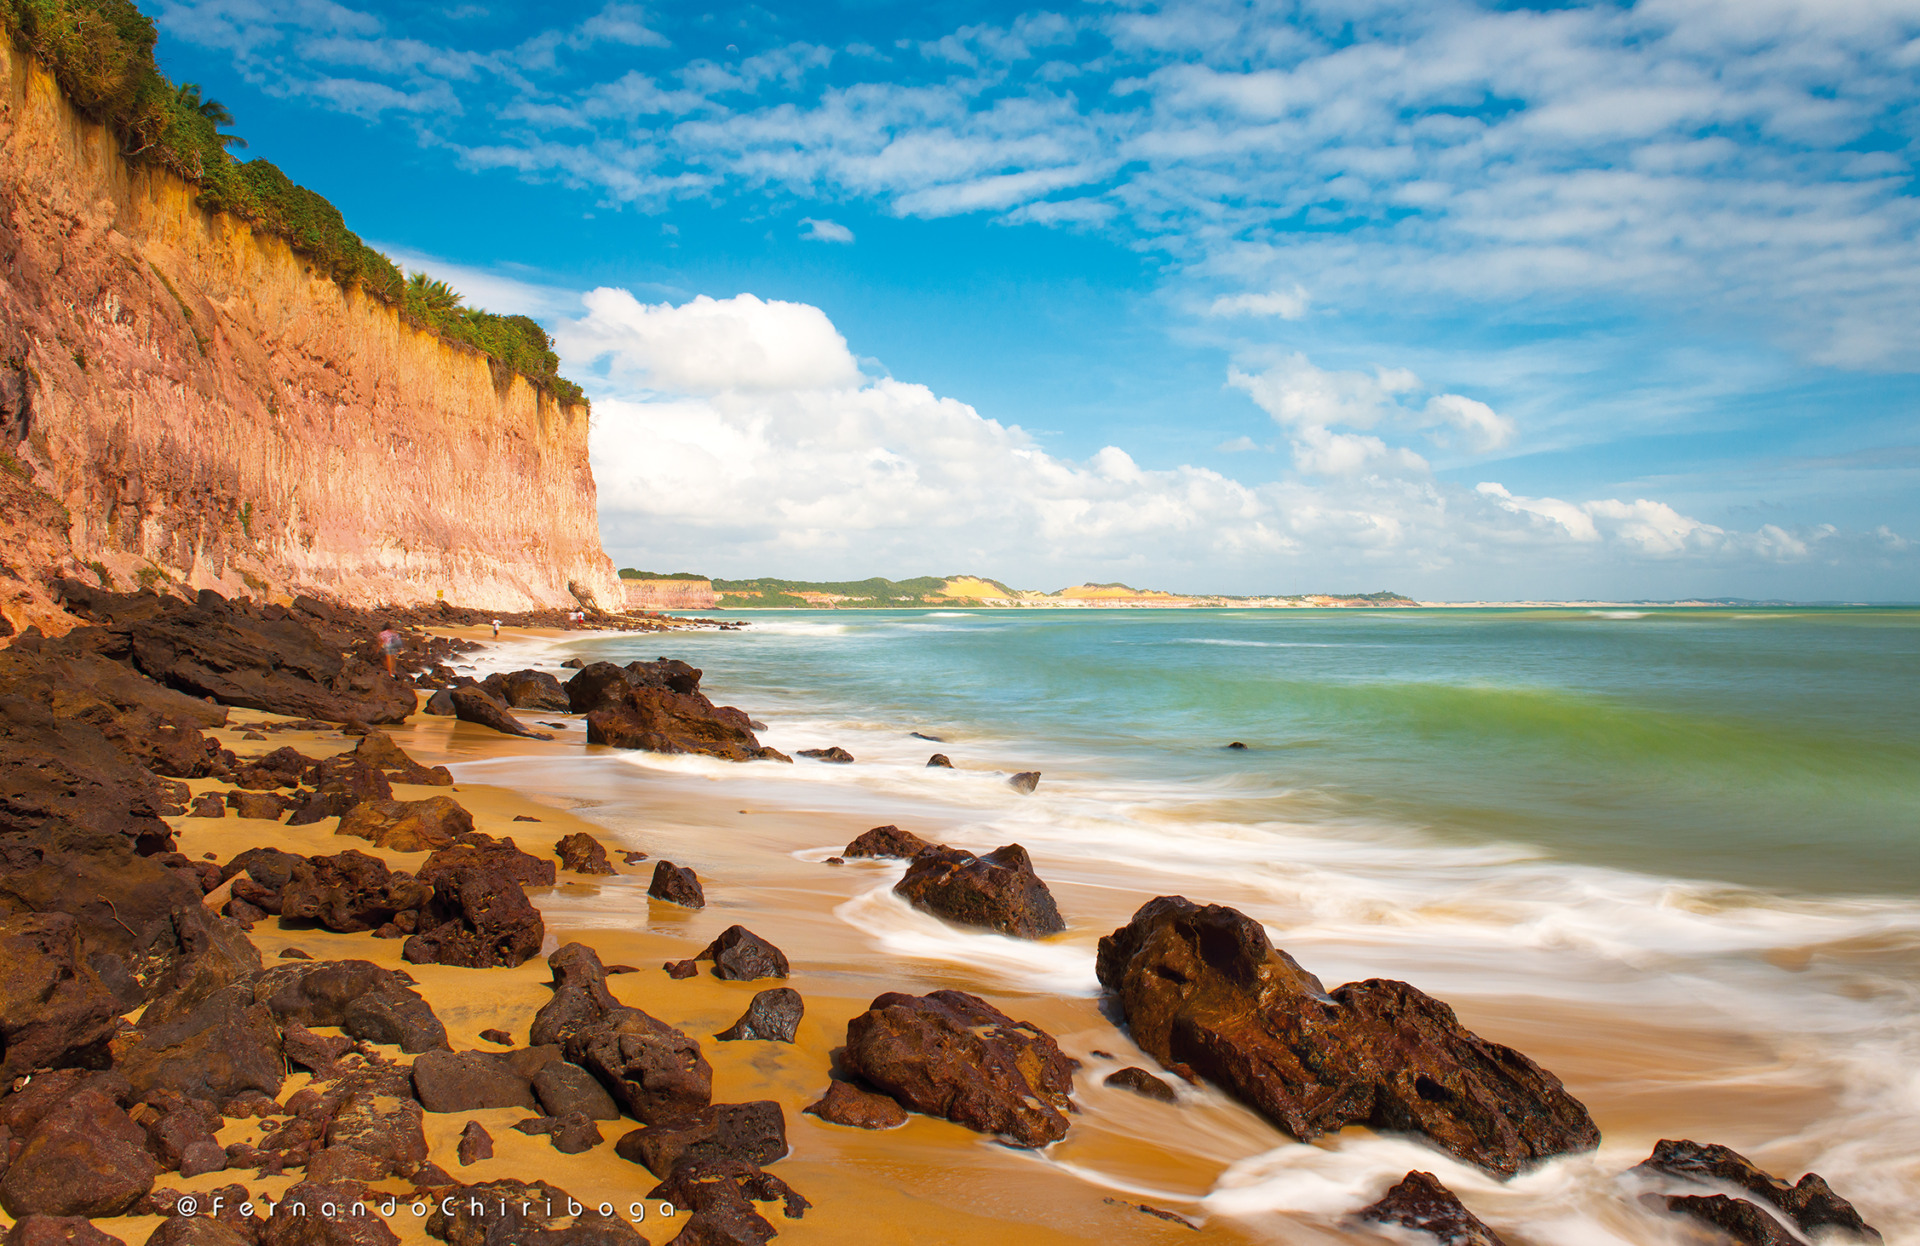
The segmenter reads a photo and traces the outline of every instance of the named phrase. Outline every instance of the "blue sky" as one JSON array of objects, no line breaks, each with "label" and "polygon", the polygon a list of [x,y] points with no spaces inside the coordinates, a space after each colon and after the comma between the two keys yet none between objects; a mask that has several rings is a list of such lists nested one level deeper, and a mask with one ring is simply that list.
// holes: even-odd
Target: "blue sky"
[{"label": "blue sky", "polygon": [[1238,593],[1386,587],[1442,598],[1574,595],[1920,599],[1920,214],[1913,173],[1920,0],[1651,0],[1640,4],[1246,3],[641,5],[153,0],[164,68],[229,104],[252,148],[338,203],[354,229],[404,262],[448,277],[481,306],[539,314],[596,402],[594,451],[607,547],[621,564],[817,577],[974,571],[1048,589],[1089,578]]}]

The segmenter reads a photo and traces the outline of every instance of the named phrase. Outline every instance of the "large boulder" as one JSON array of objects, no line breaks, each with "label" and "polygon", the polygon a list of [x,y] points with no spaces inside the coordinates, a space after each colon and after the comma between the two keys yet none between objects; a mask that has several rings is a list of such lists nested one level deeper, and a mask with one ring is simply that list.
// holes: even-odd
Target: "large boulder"
[{"label": "large boulder", "polygon": [[[1880,1232],[1866,1224],[1851,1203],[1834,1192],[1820,1174],[1806,1173],[1793,1185],[1763,1170],[1739,1153],[1719,1144],[1702,1144],[1686,1140],[1661,1140],[1637,1169],[1705,1185],[1716,1184],[1742,1189],[1785,1215],[1808,1237],[1837,1232],[1864,1241],[1880,1241]],[[1722,1212],[1716,1205],[1687,1201],[1670,1209],[1714,1222],[1705,1212]]]},{"label": "large boulder", "polygon": [[1061,1139],[1067,1131],[1075,1061],[1063,1054],[1052,1038],[1031,1024],[1013,1020],[978,997],[951,989],[919,997],[889,992],[876,998],[868,1010],[849,1021],[844,1059],[848,1070],[909,1108],[997,1136],[1016,1146],[1039,1147]]},{"label": "large boulder", "polygon": [[427,767],[411,758],[386,732],[370,729],[348,757],[353,761],[380,770],[391,783],[447,787],[453,783],[450,771],[443,765]]},{"label": "large boulder", "polygon": [[[411,1175],[427,1160],[429,1149],[424,1133],[422,1105],[414,1101],[364,1090],[349,1095],[336,1107],[326,1127],[325,1140],[328,1147],[347,1147],[375,1160],[383,1174]],[[440,1053],[426,1053],[423,1060]]]},{"label": "large boulder", "polygon": [[448,1048],[447,1031],[428,1004],[399,973],[362,960],[302,962],[278,966],[262,975],[254,987],[254,996],[278,1018],[305,1026],[338,1027],[351,1037],[398,1046],[407,1053],[420,1053]]},{"label": "large boulder", "polygon": [[904,876],[893,891],[918,907],[955,922],[984,927],[1021,938],[1038,938],[1067,928],[1048,889],[1035,873],[1024,847],[1012,843],[983,856],[944,846],[928,847],[913,857]]},{"label": "large boulder", "polygon": [[738,1159],[762,1166],[783,1158],[788,1152],[783,1111],[778,1103],[770,1100],[735,1104],[716,1104],[683,1117],[633,1130],[619,1139],[615,1149],[621,1157],[644,1166],[656,1176],[665,1180],[684,1162],[717,1159]]},{"label": "large boulder", "polygon": [[624,1215],[624,1207],[607,1216],[589,1201],[578,1215],[570,1215],[570,1208],[584,1206],[565,1191],[545,1183],[505,1179],[470,1185],[456,1185],[444,1191],[425,1224],[427,1233],[451,1246],[648,1246]]},{"label": "large boulder", "polygon": [[16,1218],[31,1215],[100,1217],[124,1214],[151,1189],[158,1168],[146,1149],[146,1134],[106,1091],[85,1085],[46,1112],[26,1136],[24,1145],[0,1179],[0,1206]]},{"label": "large boulder", "polygon": [[620,1110],[606,1090],[587,1070],[564,1060],[557,1059],[543,1065],[532,1077],[532,1087],[541,1107],[547,1115],[557,1119],[564,1119],[577,1114],[592,1120],[616,1120],[620,1118]]},{"label": "large boulder", "polygon": [[1436,1240],[1438,1246],[1504,1246],[1502,1239],[1462,1205],[1458,1198],[1429,1172],[1410,1171],[1379,1200],[1355,1214],[1360,1221],[1386,1225],[1425,1235]]},{"label": "large boulder", "polygon": [[427,1110],[438,1113],[464,1112],[489,1108],[515,1107],[532,1109],[538,1104],[530,1082],[498,1054],[483,1052],[429,1051],[418,1056],[411,1067],[415,1096]]},{"label": "large boulder", "polygon": [[335,833],[370,840],[376,847],[399,852],[429,852],[452,846],[459,836],[474,831],[472,815],[450,796],[437,796],[417,801],[366,801],[355,805],[342,815]]},{"label": "large boulder", "polygon": [[592,1072],[626,1113],[646,1124],[684,1116],[711,1103],[712,1069],[700,1052],[699,1044],[679,1030],[636,1008],[617,1006],[598,1020],[574,1030],[562,1043],[566,1059]]},{"label": "large boulder", "polygon": [[594,663],[568,680],[567,691],[573,712],[587,714],[588,742],[656,752],[701,754],[738,761],[781,758],[777,751],[760,746],[745,712],[731,707],[718,707],[697,690],[701,672],[683,663],[663,659],[657,663],[632,663],[624,670],[609,663]]},{"label": "large boulder", "polygon": [[197,1099],[222,1102],[249,1091],[276,1097],[285,1077],[285,1062],[279,1033],[270,1010],[255,1001],[252,985],[242,982],[217,989],[195,1005],[169,1007],[161,1018],[150,1020],[143,1014],[140,1024],[116,1037],[111,1044],[115,1067],[129,1079],[138,1094],[165,1087]]},{"label": "large boulder", "polygon": [[650,881],[648,894],[655,898],[690,908],[701,908],[705,906],[704,891],[695,872],[689,867],[683,867],[663,859],[658,861]]},{"label": "large boulder", "polygon": [[0,1081],[34,1071],[79,1062],[102,1050],[117,1027],[120,1008],[114,996],[84,959],[78,923],[68,914],[22,914],[0,922],[0,1068]]},{"label": "large boulder", "polygon": [[1197,905],[1177,895],[1150,900],[1125,926],[1100,940],[1096,973],[1114,995],[1136,1042],[1172,1071],[1190,1080],[1211,1079],[1304,1142],[1353,1124],[1423,1134],[1443,1150],[1504,1176],[1552,1157],[1595,1148],[1600,1136],[1587,1111],[1552,1075],[1515,1050],[1482,1039],[1460,1026],[1451,1009],[1403,982],[1373,979],[1327,992],[1317,979],[1272,945],[1261,925],[1230,907]]},{"label": "large boulder", "polygon": [[872,1130],[889,1129],[904,1125],[909,1118],[907,1112],[891,1097],[871,1091],[848,1081],[832,1080],[824,1097],[801,1110],[831,1123]]},{"label": "large boulder", "polygon": [[776,1234],[772,1227],[753,1207],[754,1202],[781,1201],[785,1218],[800,1219],[812,1204],[778,1177],[765,1172],[749,1161],[733,1157],[683,1161],[669,1178],[648,1192],[646,1199],[670,1201],[676,1208],[694,1213],[673,1241],[683,1246],[761,1246]]},{"label": "large boulder", "polygon": [[357,1181],[343,1180],[324,1182],[307,1180],[287,1189],[276,1202],[261,1238],[262,1246],[398,1246],[399,1239],[376,1210],[384,1198]]},{"label": "large boulder", "polygon": [[892,824],[872,828],[858,836],[847,845],[842,855],[846,858],[894,858],[910,860],[930,846],[926,841]]},{"label": "large boulder", "polygon": [[590,875],[612,875],[616,872],[609,862],[605,848],[592,836],[584,832],[576,832],[563,837],[555,843],[555,852],[562,867],[571,872]]},{"label": "large boulder", "polygon": [[789,976],[789,963],[783,953],[774,945],[740,925],[733,925],[726,930],[692,959],[713,961],[713,976],[723,980],[749,981],[767,978],[784,978]]},{"label": "large boulder", "polygon": [[477,868],[499,874],[523,886],[551,886],[557,881],[555,861],[535,856],[519,849],[511,837],[498,838],[482,833],[462,834],[452,846],[435,851],[421,867],[417,875],[423,883],[433,884],[443,877],[449,877]]},{"label": "large boulder", "polygon": [[396,918],[424,907],[433,895],[433,887],[407,874],[390,870],[381,859],[350,849],[331,856],[315,856],[293,867],[289,881],[279,892],[279,912],[283,918],[312,921],[330,930],[347,933],[381,929],[394,923]]},{"label": "large boulder", "polygon": [[528,709],[542,711],[565,712],[570,710],[569,697],[559,680],[549,674],[529,668],[509,673],[495,673],[483,681],[482,687],[500,702],[513,709]]},{"label": "large boulder", "polygon": [[0,695],[0,836],[25,837],[44,843],[43,832],[62,825],[123,838],[133,850],[146,854],[173,850],[172,830],[160,815],[168,800],[155,775],[126,755],[90,723],[56,717],[49,709],[16,695]]},{"label": "large boulder", "polygon": [[804,1014],[804,1003],[799,991],[784,987],[764,990],[756,994],[745,1013],[728,1029],[715,1035],[716,1041],[764,1040],[790,1043],[794,1041],[798,1025]]},{"label": "large boulder", "polygon": [[552,740],[552,735],[527,728],[497,702],[477,687],[470,686],[451,689],[451,697],[455,717],[461,721],[474,723],[508,735],[544,740]]},{"label": "large boulder", "polygon": [[30,1215],[21,1218],[5,1236],[5,1246],[126,1246],[123,1241],[104,1232],[84,1217],[65,1217]]},{"label": "large boulder", "polygon": [[542,916],[527,898],[521,884],[505,872],[484,863],[456,869],[423,870],[423,876],[432,879],[433,897],[421,914],[418,932],[403,944],[403,956],[412,963],[435,963],[477,968],[517,966],[538,952],[546,934]]},{"label": "large boulder", "polygon": [[538,1010],[530,1028],[529,1041],[534,1048],[564,1044],[578,1031],[597,1024],[621,1006],[606,987],[607,971],[591,948],[579,943],[567,943],[548,956],[548,962],[553,978],[554,997]]}]

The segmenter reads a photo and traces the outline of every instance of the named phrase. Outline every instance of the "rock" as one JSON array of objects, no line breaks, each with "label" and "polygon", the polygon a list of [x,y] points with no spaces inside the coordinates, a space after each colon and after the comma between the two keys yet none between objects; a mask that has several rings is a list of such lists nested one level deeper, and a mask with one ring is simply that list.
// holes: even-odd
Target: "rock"
[{"label": "rock", "polygon": [[399,1239],[375,1210],[384,1197],[353,1181],[326,1183],[305,1181],[288,1189],[275,1204],[261,1239],[261,1246],[398,1246]]},{"label": "rock", "polygon": [[24,1144],[0,1178],[0,1206],[17,1218],[29,1215],[99,1217],[125,1214],[152,1186],[158,1167],[145,1149],[146,1133],[102,1090],[85,1086],[52,1106],[26,1136]]},{"label": "rock", "polygon": [[520,884],[500,870],[478,866],[450,873],[433,873],[433,899],[421,912],[421,932],[407,939],[401,953],[410,963],[432,963],[480,968],[517,966],[538,953],[546,933],[540,912],[529,902]]},{"label": "rock", "polygon": [[444,717],[456,717],[455,704],[450,690],[443,688],[433,693],[421,708],[421,712],[428,715]]},{"label": "rock", "polygon": [[451,787],[453,781],[450,771],[443,765],[428,767],[414,761],[387,733],[370,728],[349,757],[354,761],[381,771],[390,782],[429,786]]},{"label": "rock", "polygon": [[481,1109],[506,1107],[535,1108],[537,1101],[530,1083],[497,1054],[481,1052],[428,1051],[417,1057],[412,1066],[413,1092],[425,1109],[438,1113],[468,1112]]},{"label": "rock", "polygon": [[996,1135],[1016,1146],[1039,1147],[1058,1140],[1067,1133],[1074,1061],[1064,1055],[1051,1037],[1029,1023],[1016,1022],[974,995],[944,989],[921,997],[892,992],[878,996],[867,1011],[850,1020],[844,1058],[848,1070],[909,1108],[947,1119],[976,1131]]},{"label": "rock", "polygon": [[8,1080],[31,1071],[81,1062],[102,1051],[116,1029],[120,1009],[113,994],[84,959],[78,922],[65,913],[26,913],[0,921],[0,1065],[0,1079]]},{"label": "rock", "polygon": [[798,750],[795,755],[814,759],[831,764],[852,764],[856,758],[841,747],[834,746],[823,749],[814,749]]},{"label": "rock", "polygon": [[84,1217],[69,1217],[38,1215],[28,1215],[20,1219],[6,1235],[5,1246],[126,1246],[123,1241],[102,1231]]},{"label": "rock", "polygon": [[1243,751],[1249,749],[1245,742],[1235,741],[1228,744],[1226,747],[1229,750]]},{"label": "rock", "polygon": [[783,953],[775,946],[739,925],[728,928],[693,959],[713,961],[713,976],[725,980],[748,981],[766,978],[783,978],[789,976],[789,964]]},{"label": "rock", "polygon": [[[122,1012],[136,1007],[148,997],[157,971],[164,968],[175,951],[174,912],[202,907],[202,878],[180,857],[139,856],[134,843],[120,834],[63,823],[11,835],[0,829],[0,913],[65,913],[77,923],[86,963],[117,998]],[[0,795],[0,822],[4,822],[5,795]],[[0,755],[0,771],[4,771],[7,759]]]},{"label": "rock", "polygon": [[489,1028],[480,1032],[478,1037],[485,1041],[491,1042],[503,1046],[511,1046],[514,1041],[512,1035],[505,1031],[495,1028]]},{"label": "rock", "polygon": [[929,758],[925,768],[935,768],[954,769],[953,764],[946,754],[934,753]]},{"label": "rock", "polygon": [[1009,786],[1025,794],[1030,794],[1035,791],[1041,776],[1041,772],[1020,772],[1015,774],[1008,780]]},{"label": "rock", "polygon": [[234,810],[236,817],[276,822],[293,808],[288,799],[272,792],[259,792],[234,789],[226,794],[226,804]]},{"label": "rock", "polygon": [[711,1102],[712,1072],[695,1041],[677,1029],[640,1010],[617,1005],[601,1019],[571,1032],[562,1045],[567,1059],[593,1074],[625,1112],[643,1123],[653,1123],[694,1112]]},{"label": "rock", "polygon": [[847,1081],[833,1080],[823,1097],[802,1111],[832,1123],[871,1130],[896,1128],[907,1123],[908,1113],[893,1098],[867,1090]]},{"label": "rock", "polygon": [[509,708],[567,712],[571,708],[568,696],[558,678],[530,668],[510,673],[490,675],[481,686]]},{"label": "rock", "polygon": [[696,977],[699,972],[698,963],[692,959],[686,959],[680,961],[663,963],[663,968],[672,979],[681,980]]},{"label": "rock", "polygon": [[649,859],[649,855],[641,851],[626,850],[621,853],[623,862],[630,865],[640,863]]},{"label": "rock", "polygon": [[[378,1161],[381,1171],[372,1180],[387,1174],[405,1176],[414,1172],[428,1157],[428,1145],[424,1134],[422,1105],[414,1101],[363,1091],[348,1095],[335,1110],[327,1126],[325,1138],[329,1148],[348,1147]],[[444,1053],[428,1053],[419,1058],[423,1061]],[[418,1061],[414,1073],[418,1085]]]},{"label": "rock", "polygon": [[1145,1097],[1168,1103],[1176,1103],[1176,1095],[1172,1087],[1160,1078],[1139,1067],[1127,1067],[1110,1074],[1103,1081],[1102,1085],[1113,1086],[1132,1091]]},{"label": "rock", "polygon": [[683,1162],[668,1179],[648,1192],[647,1199],[671,1201],[677,1209],[694,1211],[694,1217],[675,1241],[680,1243],[692,1232],[694,1243],[763,1243],[774,1234],[771,1226],[753,1210],[752,1202],[782,1201],[785,1218],[800,1219],[811,1204],[779,1178],[744,1160],[718,1158]]},{"label": "rock", "polygon": [[656,663],[634,663],[623,669],[608,663],[595,663],[581,670],[565,685],[572,711],[587,715],[588,743],[666,753],[695,753],[742,761],[760,758],[779,759],[779,753],[758,743],[746,713],[730,707],[717,707],[697,690],[701,672],[683,663],[664,659]]},{"label": "rock", "polygon": [[557,1119],[578,1115],[594,1120],[618,1120],[621,1114],[617,1105],[591,1073],[579,1066],[563,1060],[554,1060],[541,1068],[532,1078],[532,1088],[543,1111]]},{"label": "rock", "polygon": [[1739,1246],[1797,1246],[1799,1240],[1772,1216],[1752,1202],[1719,1194],[1705,1196],[1672,1196],[1648,1195],[1645,1201],[1671,1213],[1688,1217],[1714,1227]]},{"label": "rock", "polygon": [[490,697],[475,687],[460,687],[452,690],[451,695],[455,717],[461,721],[474,723],[508,735],[544,740],[553,738],[549,734],[528,729]]},{"label": "rock", "polygon": [[156,777],[120,750],[92,724],[57,717],[42,706],[13,695],[0,695],[0,835],[31,835],[59,823],[122,839],[133,850],[145,853],[173,850],[171,830],[159,815],[165,796]]},{"label": "rock", "polygon": [[925,840],[890,824],[873,828],[856,837],[843,851],[846,858],[891,858],[912,859],[930,846]]},{"label": "rock", "polygon": [[1516,1051],[1481,1039],[1459,1025],[1450,1008],[1403,983],[1375,979],[1343,986],[1331,994],[1287,955],[1273,948],[1260,924],[1229,907],[1196,905],[1181,897],[1161,897],[1145,904],[1126,925],[1100,941],[1096,970],[1100,981],[1113,993],[1137,1043],[1179,1076],[1212,1080],[1304,1142],[1352,1124],[1423,1134],[1450,1154],[1505,1176],[1554,1156],[1592,1149],[1600,1136],[1586,1110],[1547,1072]]},{"label": "rock", "polygon": [[744,1014],[728,1029],[714,1036],[717,1041],[764,1040],[790,1043],[794,1040],[798,1025],[804,1014],[804,1005],[800,993],[790,988],[773,988],[756,994]]},{"label": "rock", "polygon": [[306,857],[269,847],[257,847],[238,854],[221,869],[222,880],[234,877],[243,873],[263,887],[275,892],[285,887],[292,878],[295,867],[308,862]]},{"label": "rock", "polygon": [[1823,1178],[1811,1172],[1792,1185],[1760,1169],[1739,1153],[1719,1144],[1701,1144],[1685,1140],[1661,1140],[1638,1168],[1701,1183],[1723,1183],[1749,1192],[1785,1213],[1809,1236],[1834,1228],[1858,1238],[1878,1241],[1880,1232],[1865,1223],[1849,1201],[1834,1193]]},{"label": "rock", "polygon": [[491,1136],[478,1121],[469,1120],[463,1128],[457,1148],[457,1157],[461,1166],[467,1166],[479,1160],[492,1158],[494,1153]]},{"label": "rock", "polygon": [[[525,1183],[509,1179],[449,1187],[426,1221],[426,1232],[451,1246],[646,1246],[646,1242],[625,1217],[625,1207],[617,1207],[613,1215],[603,1215],[598,1207],[572,1198],[567,1192],[543,1182]],[[572,1207],[583,1207],[579,1215],[569,1215]]]},{"label": "rock", "polygon": [[691,868],[681,867],[663,859],[658,861],[649,887],[649,896],[691,908],[703,908],[705,904],[704,894],[697,876]]},{"label": "rock", "polygon": [[1443,1246],[1505,1246],[1501,1238],[1463,1206],[1455,1195],[1428,1172],[1410,1171],[1379,1200],[1356,1214],[1359,1220],[1395,1226],[1432,1236]]},{"label": "rock", "polygon": [[288,822],[290,826],[314,824],[329,817],[342,816],[364,803],[393,801],[392,786],[385,772],[351,754],[318,763],[308,771],[306,776],[314,785],[314,790],[300,798]]},{"label": "rock", "polygon": [[788,1152],[782,1108],[771,1100],[736,1104],[716,1104],[689,1116],[631,1131],[620,1138],[615,1149],[622,1158],[643,1165],[657,1177],[668,1178],[684,1163],[716,1159],[736,1159],[763,1166],[783,1158]]},{"label": "rock", "polygon": [[583,1113],[576,1112],[558,1118],[549,1136],[553,1146],[563,1154],[578,1154],[600,1144],[604,1139],[592,1118]]},{"label": "rock", "polygon": [[284,1078],[285,1067],[279,1032],[268,1009],[254,1001],[252,984],[244,981],[217,989],[198,1003],[158,1001],[143,1014],[139,1025],[118,1035],[111,1044],[115,1067],[126,1076],[137,1094],[168,1087],[196,1099],[222,1103],[250,1089],[276,1096]]},{"label": "rock", "polygon": [[336,1026],[352,1037],[376,1043],[396,1045],[409,1054],[448,1049],[447,1031],[428,1004],[400,974],[363,960],[309,962],[277,967],[266,972],[254,986],[253,996],[278,1018],[308,1026]]},{"label": "rock", "polygon": [[198,794],[189,804],[187,816],[197,818],[221,818],[225,816],[225,804],[221,793],[209,791]]},{"label": "rock", "polygon": [[169,1215],[148,1238],[145,1246],[255,1246],[256,1238],[224,1221],[210,1216],[195,1216]]},{"label": "rock", "polygon": [[294,1021],[286,1021],[282,1028],[282,1046],[289,1063],[306,1068],[320,1081],[338,1075],[337,1064],[341,1057],[354,1048],[354,1040],[345,1036],[321,1036]]},{"label": "rock", "polygon": [[523,886],[551,886],[557,881],[555,861],[534,856],[519,849],[510,837],[499,838],[476,832],[460,836],[453,846],[434,852],[420,870],[418,876],[422,882],[432,884],[439,879],[477,868],[493,871]]},{"label": "rock", "polygon": [[342,815],[335,834],[353,836],[371,841],[378,847],[397,852],[426,852],[450,847],[460,835],[473,832],[472,815],[450,797],[439,796],[417,801],[368,801],[357,804]]},{"label": "rock", "polygon": [[616,873],[609,862],[604,847],[592,836],[583,832],[577,832],[561,838],[555,845],[555,852],[563,868],[576,873],[595,875],[612,875]]},{"label": "rock", "polygon": [[892,890],[916,906],[952,921],[989,928],[1015,937],[1038,938],[1067,928],[1047,887],[1035,874],[1025,849],[1013,843],[979,858],[966,851],[942,846],[929,847],[913,858],[905,875]]},{"label": "rock", "polygon": [[305,1164],[307,1180],[319,1183],[358,1182],[373,1182],[382,1180],[389,1175],[383,1161],[349,1146],[324,1146],[308,1152]]},{"label": "rock", "polygon": [[606,986],[607,972],[596,954],[583,943],[567,943],[546,958],[553,977],[554,997],[537,1012],[530,1028],[529,1041],[535,1047],[564,1044],[571,1035],[586,1027],[597,1024],[622,1006],[612,996]]},{"label": "rock", "polygon": [[278,955],[280,959],[313,960],[312,955],[297,947],[282,948]]},{"label": "rock", "polygon": [[311,921],[336,932],[351,933],[378,929],[392,924],[399,915],[420,909],[429,902],[434,890],[427,884],[403,872],[392,871],[380,859],[352,849],[330,856],[314,856],[294,866],[289,880],[279,893],[279,912],[283,918]]}]

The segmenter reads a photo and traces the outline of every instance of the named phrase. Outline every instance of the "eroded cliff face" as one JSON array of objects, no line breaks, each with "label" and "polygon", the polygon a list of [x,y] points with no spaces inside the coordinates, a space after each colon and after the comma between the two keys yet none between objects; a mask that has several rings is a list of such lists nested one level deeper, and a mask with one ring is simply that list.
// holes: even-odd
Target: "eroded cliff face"
[{"label": "eroded cliff face", "polygon": [[165,581],[255,597],[306,592],[361,606],[446,600],[493,610],[572,605],[582,595],[617,611],[624,594],[599,541],[584,407],[564,407],[482,353],[410,326],[380,301],[313,273],[285,241],[193,205],[193,187],[165,172],[129,165],[110,132],[78,115],[34,58],[0,38],[0,453],[0,606],[12,628],[60,622],[43,588],[49,574],[105,574],[122,589]]}]

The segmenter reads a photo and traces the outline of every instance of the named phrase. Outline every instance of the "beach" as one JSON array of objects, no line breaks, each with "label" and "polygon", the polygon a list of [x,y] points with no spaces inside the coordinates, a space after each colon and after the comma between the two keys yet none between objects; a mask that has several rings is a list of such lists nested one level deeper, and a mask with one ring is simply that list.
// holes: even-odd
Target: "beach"
[{"label": "beach", "polygon": [[[732,762],[589,747],[572,715],[522,712],[557,738],[518,740],[448,718],[416,716],[388,733],[419,762],[448,765],[478,828],[545,856],[558,836],[584,829],[604,842],[620,874],[529,890],[554,942],[578,941],[631,972],[609,979],[616,996],[695,1036],[714,1067],[714,1102],[779,1101],[793,1152],[771,1169],[814,1202],[803,1220],[774,1223],[792,1241],[1372,1241],[1347,1219],[1411,1168],[1434,1172],[1486,1221],[1520,1242],[1683,1242],[1689,1229],[1641,1209],[1625,1174],[1663,1137],[1724,1142],[1790,1179],[1817,1169],[1894,1243],[1920,1232],[1905,1193],[1920,1184],[1909,1101],[1917,1069],[1910,1003],[1920,931],[1914,904],[1891,889],[1779,886],[1762,860],[1720,879],[1686,875],[1697,848],[1673,844],[1664,870],[1629,870],[1575,836],[1556,851],[1509,837],[1473,844],[1441,827],[1387,826],[1367,792],[1266,791],[1243,777],[1197,776],[1166,743],[1157,766],[1128,753],[1121,716],[1059,703],[971,714],[955,687],[931,680],[857,716],[874,646],[923,643],[899,628],[995,628],[996,623],[905,615],[864,624],[886,639],[826,632],[805,616],[728,635],[510,634],[472,658],[476,672],[678,655],[706,668],[706,690],[765,721],[761,738],[786,752],[841,743],[855,764]],[[1105,1010],[1092,971],[1094,943],[1159,893],[1239,907],[1327,984],[1374,976],[1401,978],[1450,1003],[1468,1029],[1521,1050],[1557,1075],[1593,1114],[1604,1144],[1504,1182],[1412,1139],[1355,1129],[1303,1146],[1212,1086],[1182,1086],[1173,1105],[1100,1084],[1123,1066],[1157,1067]],[[1069,1135],[1043,1152],[1022,1151],[917,1113],[904,1128],[870,1134],[800,1113],[827,1088],[831,1053],[875,994],[967,990],[1054,1036],[1080,1067]],[[904,862],[825,863],[859,833],[882,822],[977,852],[1020,841],[1069,922],[1065,933],[1036,943],[962,929],[911,908],[890,893]],[[519,1112],[428,1115],[435,1160],[465,1181],[534,1174],[582,1198],[628,1205],[654,1182],[605,1146],[570,1157],[508,1128]],[[738,922],[784,950],[807,1010],[794,1044],[713,1041],[765,983],[671,980],[663,970]],[[549,995],[543,960],[509,970],[408,966],[459,1048],[492,1049],[477,1034],[496,1025],[524,1044],[528,1020]],[[329,821],[310,826],[173,819],[189,857],[269,843],[307,854],[340,850]],[[252,933],[270,965],[282,946],[400,967],[398,942],[266,924]],[[698,871],[708,907],[694,911],[647,898],[652,863],[662,857]],[[450,1148],[469,1115],[493,1134],[496,1158],[460,1169]],[[1191,747],[1195,766],[1248,765],[1210,738]],[[274,736],[316,756],[354,740]],[[1010,772],[1044,770],[1031,797],[1006,786]],[[1279,743],[1270,732],[1245,751],[1266,766]],[[395,868],[417,869],[425,854],[379,853]],[[390,1222],[405,1240],[425,1240],[404,1213]],[[1217,623],[1193,640],[1249,638]],[[926,769],[932,751],[951,753],[956,771]],[[1382,774],[1406,769],[1406,756],[1375,759]],[[937,638],[918,675],[946,662]],[[1088,729],[1070,739],[1059,724],[1070,713]],[[1700,763],[1694,788],[1724,781]]]}]

